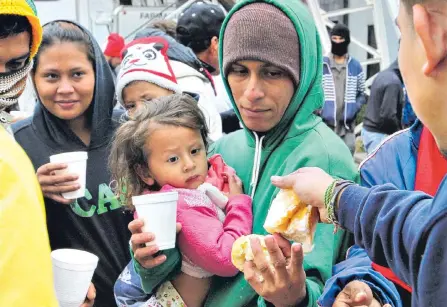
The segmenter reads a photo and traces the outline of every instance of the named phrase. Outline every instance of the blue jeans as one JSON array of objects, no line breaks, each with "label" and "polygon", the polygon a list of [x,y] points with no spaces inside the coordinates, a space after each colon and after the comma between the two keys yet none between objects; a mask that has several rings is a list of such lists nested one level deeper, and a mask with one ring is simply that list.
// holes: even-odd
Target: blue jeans
[{"label": "blue jeans", "polygon": [[135,270],[132,260],[130,262],[123,271],[118,278],[114,286],[114,293],[117,306],[136,307],[142,306],[150,297],[150,294],[146,294],[142,288],[141,282],[141,278]]},{"label": "blue jeans", "polygon": [[363,142],[363,144],[369,156],[381,143],[384,139],[388,137],[388,135],[386,134],[374,132],[367,131],[366,129],[362,128],[361,134]]}]

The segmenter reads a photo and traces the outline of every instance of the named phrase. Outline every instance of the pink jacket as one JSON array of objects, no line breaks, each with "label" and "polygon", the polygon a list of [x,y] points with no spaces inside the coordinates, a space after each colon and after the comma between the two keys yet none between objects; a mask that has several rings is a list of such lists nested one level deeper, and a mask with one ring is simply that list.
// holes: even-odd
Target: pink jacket
[{"label": "pink jacket", "polygon": [[[213,275],[228,277],[236,275],[238,271],[231,262],[231,252],[234,241],[241,236],[250,234],[252,230],[252,201],[250,197],[243,194],[230,197],[225,209],[225,217],[222,223],[219,219],[218,214],[219,209],[206,194],[198,190],[180,189],[167,185],[160,190],[164,192],[171,191],[178,191],[179,195],[177,210],[177,221],[182,224],[182,229],[178,236],[178,243],[183,256],[182,271],[196,277],[205,277]],[[217,155],[209,159],[210,165],[207,181],[222,190],[229,191],[228,183],[224,181],[221,173],[234,171],[224,164],[222,157]],[[201,273],[200,268],[206,271]]]}]

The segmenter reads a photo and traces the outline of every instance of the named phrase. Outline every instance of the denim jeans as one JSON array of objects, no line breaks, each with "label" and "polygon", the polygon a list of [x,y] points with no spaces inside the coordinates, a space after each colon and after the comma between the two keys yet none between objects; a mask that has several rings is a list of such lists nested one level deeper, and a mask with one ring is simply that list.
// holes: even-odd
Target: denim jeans
[{"label": "denim jeans", "polygon": [[388,135],[383,133],[371,132],[363,128],[362,129],[361,134],[364,146],[369,156],[381,143],[384,139],[388,137]]}]

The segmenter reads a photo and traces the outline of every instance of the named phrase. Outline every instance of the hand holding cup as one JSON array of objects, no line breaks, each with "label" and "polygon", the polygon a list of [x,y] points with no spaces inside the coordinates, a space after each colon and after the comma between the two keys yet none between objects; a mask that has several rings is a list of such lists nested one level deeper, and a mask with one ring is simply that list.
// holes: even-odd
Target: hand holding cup
[{"label": "hand holding cup", "polygon": [[[166,255],[157,255],[159,249],[157,245],[151,245],[147,246],[147,243],[151,243],[155,242],[155,234],[148,232],[143,232],[144,221],[141,219],[137,219],[129,223],[128,227],[132,234],[131,239],[131,245],[135,260],[137,260],[140,265],[147,269],[150,269],[160,265],[166,261]],[[177,233],[181,230],[181,226],[178,222],[176,225],[176,231]]]},{"label": "hand holding cup", "polygon": [[69,204],[73,202],[73,200],[62,197],[62,193],[72,192],[77,190],[81,187],[78,182],[78,175],[74,174],[67,173],[61,174],[57,174],[57,172],[66,171],[68,167],[66,163],[48,163],[38,168],[37,173],[37,177],[43,193],[45,197],[49,198],[57,202],[65,204]]}]

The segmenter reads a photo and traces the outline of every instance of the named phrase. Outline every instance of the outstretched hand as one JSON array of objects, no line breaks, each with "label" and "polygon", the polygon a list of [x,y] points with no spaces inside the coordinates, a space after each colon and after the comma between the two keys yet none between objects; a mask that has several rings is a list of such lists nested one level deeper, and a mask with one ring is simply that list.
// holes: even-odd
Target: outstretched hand
[{"label": "outstretched hand", "polygon": [[296,306],[306,298],[306,288],[305,284],[306,276],[303,266],[303,253],[302,246],[296,243],[292,245],[285,239],[276,233],[274,236],[267,236],[265,239],[265,244],[270,257],[270,262],[265,256],[260,243],[259,239],[252,239],[250,243],[253,253],[254,259],[245,263],[244,270],[244,274],[245,278],[255,291],[262,297],[277,307]]}]

